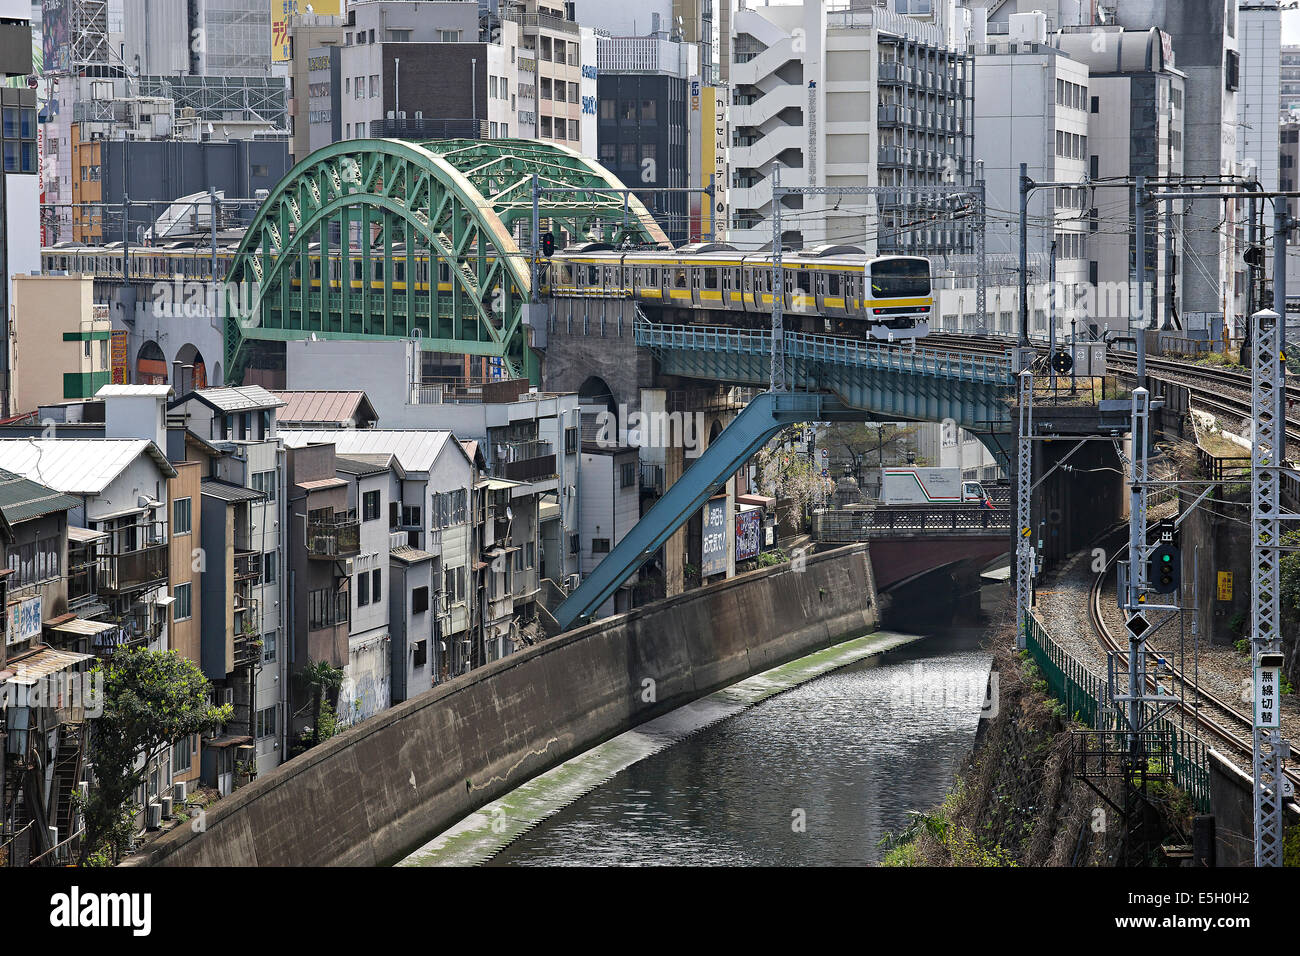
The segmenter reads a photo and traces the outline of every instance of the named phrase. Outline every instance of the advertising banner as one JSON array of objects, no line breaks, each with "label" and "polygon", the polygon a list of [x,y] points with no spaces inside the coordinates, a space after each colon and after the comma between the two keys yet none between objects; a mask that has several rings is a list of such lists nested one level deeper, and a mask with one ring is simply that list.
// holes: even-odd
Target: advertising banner
[{"label": "advertising banner", "polygon": [[760,550],[762,523],[761,517],[762,511],[756,508],[738,513],[736,523],[736,560],[740,561],[749,559],[757,556]]},{"label": "advertising banner", "polygon": [[727,572],[726,499],[720,498],[708,502],[704,508],[701,547],[701,573],[704,578]]}]

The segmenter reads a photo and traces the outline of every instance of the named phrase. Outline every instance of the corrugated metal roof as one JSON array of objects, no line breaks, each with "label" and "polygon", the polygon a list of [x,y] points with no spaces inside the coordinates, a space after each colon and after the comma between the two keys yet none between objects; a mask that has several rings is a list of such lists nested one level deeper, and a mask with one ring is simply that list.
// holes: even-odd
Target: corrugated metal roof
[{"label": "corrugated metal roof", "polygon": [[262,492],[230,484],[214,479],[202,479],[201,484],[201,494],[231,503],[260,501],[266,496]]},{"label": "corrugated metal roof", "polygon": [[416,563],[422,561],[435,559],[436,555],[420,549],[409,546],[402,546],[390,550],[390,558],[409,564]]},{"label": "corrugated metal roof", "polygon": [[245,385],[208,388],[195,391],[192,395],[222,411],[230,412],[281,407],[285,403],[260,385]]},{"label": "corrugated metal roof", "polygon": [[73,652],[44,647],[36,651],[18,658],[10,659],[6,664],[6,669],[14,672],[13,676],[7,678],[6,682],[26,686],[31,686],[54,673],[75,668],[84,663],[94,659],[94,655]]},{"label": "corrugated metal roof", "polygon": [[347,487],[347,482],[343,479],[335,477],[296,482],[296,487],[309,491],[327,490],[333,488]]},{"label": "corrugated metal roof", "polygon": [[165,398],[174,394],[173,388],[165,384],[154,385],[136,384],[108,384],[101,387],[96,393],[95,397],[99,399],[118,396],[135,397],[144,397],[148,396]]},{"label": "corrugated metal roof", "polygon": [[352,425],[358,418],[364,421],[375,421],[378,416],[364,391],[279,391],[271,393],[285,403],[277,415],[278,421],[284,423]]},{"label": "corrugated metal roof", "polygon": [[[371,456],[372,460],[364,460],[357,458],[336,455],[335,462],[336,471],[358,476],[364,476],[388,472],[388,461],[392,456]],[[376,457],[382,457],[386,460],[380,462],[372,459]]]},{"label": "corrugated metal roof", "polygon": [[25,438],[21,439],[0,439],[0,469],[6,469],[62,492],[73,494],[99,494],[141,454],[149,454],[167,477],[175,477],[175,469],[153,442],[145,439],[119,439],[89,438],[45,439]]},{"label": "corrugated metal roof", "polygon": [[67,511],[78,507],[81,501],[12,472],[0,469],[0,512],[9,523],[13,524],[60,511]]},{"label": "corrugated metal roof", "polygon": [[300,448],[311,444],[330,443],[335,445],[336,453],[355,458],[367,454],[389,454],[394,456],[407,472],[428,472],[452,434],[448,431],[416,430],[389,430],[375,429],[357,430],[345,429],[341,430],[281,430],[279,434],[289,448]]}]

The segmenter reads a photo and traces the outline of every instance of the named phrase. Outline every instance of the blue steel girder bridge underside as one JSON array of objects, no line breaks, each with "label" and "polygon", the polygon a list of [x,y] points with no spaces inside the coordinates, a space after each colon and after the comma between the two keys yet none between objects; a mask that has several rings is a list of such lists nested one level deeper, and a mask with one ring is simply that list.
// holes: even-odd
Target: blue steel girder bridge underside
[{"label": "blue steel girder bridge underside", "polygon": [[[1012,429],[1010,401],[1015,384],[1010,360],[1007,356],[903,346],[787,331],[783,336],[787,378],[800,391],[833,393],[844,406],[859,410],[859,419],[941,422],[948,419],[978,436],[1000,462],[1007,463]],[[724,384],[763,385],[769,383],[771,363],[771,332],[691,325],[661,325],[638,318],[635,327],[636,344],[654,352],[663,373]]]},{"label": "blue steel girder bridge underside", "polygon": [[668,247],[667,236],[636,196],[612,191],[623,184],[597,163],[563,147],[529,140],[450,140],[422,142],[387,140],[348,140],[322,148],[300,161],[261,205],[234,258],[223,296],[226,379],[240,383],[249,358],[249,341],[301,340],[309,337],[359,340],[408,338],[419,333],[425,350],[500,358],[510,375],[540,383],[539,364],[525,328],[525,307],[530,300],[534,173],[540,187],[569,191],[542,193],[537,207],[542,230],[564,231],[575,240]]}]

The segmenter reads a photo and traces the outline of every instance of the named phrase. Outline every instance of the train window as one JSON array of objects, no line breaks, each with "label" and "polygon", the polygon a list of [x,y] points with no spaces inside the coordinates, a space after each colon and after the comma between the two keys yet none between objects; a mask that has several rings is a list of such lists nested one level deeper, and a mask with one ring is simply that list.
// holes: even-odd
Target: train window
[{"label": "train window", "polygon": [[711,290],[718,290],[718,270],[715,268],[703,268],[703,288]]},{"label": "train window", "polygon": [[301,261],[297,258],[293,258],[290,263],[290,275],[291,279],[301,279]]},{"label": "train window", "polygon": [[352,260],[351,265],[351,277],[353,281],[361,281],[362,277],[362,262],[359,260]]},{"label": "train window", "polygon": [[394,264],[394,282],[405,282],[406,273],[405,266],[406,264],[404,260],[397,260]]},{"label": "train window", "polygon": [[673,284],[675,288],[683,289],[687,287],[687,270],[684,268],[677,268],[675,271]]},{"label": "train window", "polygon": [[840,276],[833,274],[829,274],[826,278],[826,294],[838,297],[840,294]]},{"label": "train window", "polygon": [[793,286],[798,291],[806,294],[811,292],[810,273],[805,270],[796,270],[794,276],[794,281]]},{"label": "train window", "polygon": [[595,266],[587,266],[586,285],[594,287],[599,285],[599,268]]},{"label": "train window", "polygon": [[311,278],[317,280],[321,278],[321,267],[320,260],[318,257],[311,260]]},{"label": "train window", "polygon": [[573,280],[572,269],[567,263],[562,262],[557,264],[557,285],[568,286],[572,285]]},{"label": "train window", "polygon": [[652,286],[660,286],[660,280],[659,271],[658,267],[652,267],[648,269],[649,277],[648,284]]},{"label": "train window", "polygon": [[419,283],[427,283],[428,279],[428,259],[421,259],[416,261],[416,281]]},{"label": "train window", "polygon": [[384,260],[372,260],[372,276],[375,281],[383,281],[385,277]]},{"label": "train window", "polygon": [[450,282],[450,271],[446,261],[440,261],[438,267],[439,283],[446,284]]},{"label": "train window", "polygon": [[737,289],[741,289],[742,275],[742,270],[738,268],[733,270],[734,274],[732,288]]}]

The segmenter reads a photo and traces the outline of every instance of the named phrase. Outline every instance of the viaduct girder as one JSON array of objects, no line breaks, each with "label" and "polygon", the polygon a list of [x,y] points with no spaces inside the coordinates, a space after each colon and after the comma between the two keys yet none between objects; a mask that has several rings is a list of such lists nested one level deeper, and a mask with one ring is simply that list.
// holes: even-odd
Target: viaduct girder
[{"label": "viaduct girder", "polygon": [[[814,335],[787,332],[783,338],[789,379],[801,390],[831,392],[847,407],[862,411],[862,417],[886,421],[951,421],[975,435],[1005,464],[1012,433],[1011,402],[1014,392],[1014,379],[1009,358],[922,348],[914,349]],[[636,344],[654,352],[663,373],[731,384],[766,386],[770,378],[771,332],[712,327],[659,325],[639,319],[635,327]]]},{"label": "viaduct girder", "polygon": [[510,377],[526,377],[540,385],[539,361],[529,342],[524,308],[532,297],[529,255],[532,247],[533,175],[542,189],[563,190],[539,193],[538,212],[543,228],[563,229],[578,241],[667,245],[666,235],[636,196],[615,191],[623,185],[603,167],[562,146],[523,140],[452,140],[417,142],[385,139],[344,141],[321,148],[299,162],[264,201],[239,247],[222,294],[227,380],[241,382],[250,340],[283,341],[309,338],[358,340],[420,337],[424,350],[501,358]]}]

